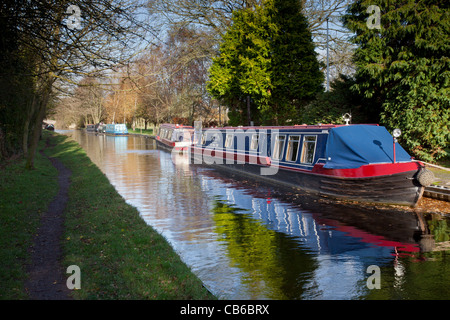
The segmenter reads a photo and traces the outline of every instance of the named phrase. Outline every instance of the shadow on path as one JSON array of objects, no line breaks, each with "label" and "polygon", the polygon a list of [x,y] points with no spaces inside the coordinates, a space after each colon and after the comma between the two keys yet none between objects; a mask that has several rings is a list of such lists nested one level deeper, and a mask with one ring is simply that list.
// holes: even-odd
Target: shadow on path
[{"label": "shadow on path", "polygon": [[[70,184],[71,171],[64,166],[58,159],[49,157],[48,158],[41,149],[41,154],[45,156],[51,161],[53,165],[58,171],[59,192],[49,205],[48,210],[41,216],[41,224],[33,240],[33,244],[31,251],[32,262],[28,267],[29,278],[25,285],[30,298],[34,300],[67,300],[72,299],[70,290],[66,287],[66,278],[65,269],[62,268],[60,262],[62,254],[61,244],[61,240],[64,230],[64,212],[68,199],[68,192]],[[49,139],[46,146],[49,147]]]}]

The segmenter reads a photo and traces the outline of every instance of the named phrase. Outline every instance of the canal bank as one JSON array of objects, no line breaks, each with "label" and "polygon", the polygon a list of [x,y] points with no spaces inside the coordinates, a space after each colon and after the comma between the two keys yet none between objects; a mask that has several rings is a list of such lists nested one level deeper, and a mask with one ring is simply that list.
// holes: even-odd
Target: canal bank
[{"label": "canal bank", "polygon": [[[72,172],[67,204],[64,214],[64,234],[61,239],[62,255],[61,265],[64,273],[68,266],[77,266],[79,271],[81,288],[70,293],[74,299],[180,299],[215,299],[180,258],[163,236],[143,221],[135,207],[130,205],[119,195],[103,173],[90,160],[77,143],[61,135],[45,132],[43,140],[49,139],[48,147],[43,143],[39,146],[45,149],[46,156],[56,158]],[[20,163],[10,165],[0,171],[2,194],[8,196],[0,204],[3,231],[0,249],[2,289],[0,295],[1,299],[30,299],[24,285],[29,276],[26,270],[31,261],[32,238],[36,234],[40,224],[40,217],[47,211],[50,201],[56,196],[58,189],[57,179],[58,173],[48,158],[38,153],[36,161],[36,170],[24,171]],[[64,279],[68,278],[71,274],[64,274]]]}]

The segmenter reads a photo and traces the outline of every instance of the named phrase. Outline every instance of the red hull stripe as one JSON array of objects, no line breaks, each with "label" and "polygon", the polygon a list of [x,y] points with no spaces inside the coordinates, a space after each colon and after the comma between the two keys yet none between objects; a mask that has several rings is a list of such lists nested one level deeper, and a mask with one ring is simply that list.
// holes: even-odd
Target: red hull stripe
[{"label": "red hull stripe", "polygon": [[350,178],[359,178],[380,176],[391,175],[406,172],[412,171],[416,171],[421,168],[421,163],[417,162],[408,162],[404,163],[396,163],[374,164],[364,165],[358,168],[352,169],[323,169],[324,164],[316,164],[312,171],[313,173],[331,176]]},{"label": "red hull stripe", "polygon": [[265,166],[273,166],[285,170],[317,175],[331,176],[345,178],[364,178],[382,176],[391,175],[405,172],[416,171],[421,168],[421,163],[419,162],[394,163],[374,164],[364,165],[358,168],[350,169],[325,169],[323,163],[315,165],[312,170],[308,170],[280,165],[274,165],[269,157],[264,157],[260,156],[239,154],[230,152],[193,147],[195,154],[202,154],[213,157],[221,157],[225,160],[224,164],[226,164],[226,160],[231,160],[238,161],[242,163],[255,164]]},{"label": "red hull stripe", "polygon": [[175,142],[169,141],[171,140],[164,139],[158,136],[155,138],[162,143],[168,146],[174,147],[175,146]]}]

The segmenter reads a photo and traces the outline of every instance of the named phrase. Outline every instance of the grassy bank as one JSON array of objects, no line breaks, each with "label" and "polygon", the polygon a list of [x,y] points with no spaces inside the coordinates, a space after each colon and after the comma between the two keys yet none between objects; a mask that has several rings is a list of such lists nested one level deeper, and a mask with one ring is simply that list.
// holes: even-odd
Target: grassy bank
[{"label": "grassy bank", "polygon": [[[29,250],[40,221],[40,215],[47,210],[48,205],[57,193],[57,171],[48,159],[37,153],[35,161],[35,170],[25,170],[25,161],[21,160],[10,163],[4,168],[0,168],[0,299],[27,299],[27,294],[23,288],[24,281],[27,276],[26,267],[31,261]],[[39,148],[44,146],[42,141]]]},{"label": "grassy bank", "polygon": [[150,135],[150,136],[154,135],[153,130],[154,129],[138,129],[132,130],[130,127],[128,130],[129,133],[136,134]]},{"label": "grassy bank", "polygon": [[[76,264],[81,269],[81,289],[73,291],[73,296],[78,299],[215,299],[203,286],[201,282],[182,261],[165,239],[139,217],[138,210],[127,204],[110,183],[103,173],[93,164],[78,144],[64,136],[51,133],[46,133],[54,147],[46,149],[46,154],[57,158],[72,171],[71,186],[69,192],[69,202],[66,209],[66,231],[62,241],[64,254],[63,267]],[[2,200],[14,199],[15,203],[26,200],[30,194],[40,194],[43,198],[30,209],[21,209],[22,216],[13,220],[26,220],[15,227],[20,234],[25,229],[24,233],[30,237],[36,229],[37,222],[35,217],[32,223],[27,221],[30,216],[37,216],[36,212],[44,210],[47,204],[56,193],[56,172],[45,158],[39,157],[37,170],[30,172],[22,171],[20,166],[8,166],[5,170],[6,174],[2,174],[9,183],[9,189],[20,190],[19,182],[22,186],[30,175],[36,175],[34,183],[25,191],[13,198],[14,191]],[[22,298],[26,297],[18,283],[23,283],[24,274],[12,275],[13,271],[7,270],[10,274],[9,278],[18,278],[14,285],[10,285],[9,291],[16,291],[20,293],[4,295],[5,297]],[[15,259],[15,265],[21,267],[28,258],[25,251]],[[16,255],[9,252],[12,244],[2,244],[0,255]],[[19,245],[19,250],[23,251],[24,240],[18,238],[14,243]],[[52,182],[46,184],[42,179],[43,172]],[[13,171],[19,171],[20,178],[7,178],[15,175]],[[8,269],[8,265],[2,261],[2,268]],[[6,216],[16,215],[12,213]]]}]

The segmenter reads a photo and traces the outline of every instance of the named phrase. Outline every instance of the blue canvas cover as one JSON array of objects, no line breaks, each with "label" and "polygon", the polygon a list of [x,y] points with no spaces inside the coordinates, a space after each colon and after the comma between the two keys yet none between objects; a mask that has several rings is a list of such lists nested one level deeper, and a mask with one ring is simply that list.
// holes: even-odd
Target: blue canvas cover
[{"label": "blue canvas cover", "polygon": [[[393,163],[393,138],[384,126],[364,125],[350,125],[348,126],[337,127],[330,130],[327,142],[325,153],[327,161],[324,168],[333,169],[345,169],[358,168],[363,165],[379,163]],[[396,162],[407,162],[411,161],[410,155],[396,142]]]}]

